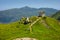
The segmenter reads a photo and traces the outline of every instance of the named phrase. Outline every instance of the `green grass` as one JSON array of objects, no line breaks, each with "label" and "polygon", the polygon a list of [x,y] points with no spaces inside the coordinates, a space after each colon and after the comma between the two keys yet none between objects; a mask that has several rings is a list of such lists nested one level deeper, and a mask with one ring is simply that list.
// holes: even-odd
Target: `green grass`
[{"label": "green grass", "polygon": [[[43,24],[42,22],[41,24],[41,20],[44,20],[41,18],[42,19],[37,22],[37,23],[32,26],[32,31],[33,29],[32,33],[30,33],[29,28],[30,24],[25,25],[19,21],[7,24],[0,24],[0,40],[14,40],[12,39],[16,38],[29,37],[38,39],[39,40],[60,40],[60,26],[59,22],[54,19],[47,17],[48,18],[44,19],[49,26],[50,28],[49,29],[44,25]],[[29,19],[35,21],[37,18],[38,17],[32,17]],[[19,22],[20,22],[20,23],[19,24]]]}]

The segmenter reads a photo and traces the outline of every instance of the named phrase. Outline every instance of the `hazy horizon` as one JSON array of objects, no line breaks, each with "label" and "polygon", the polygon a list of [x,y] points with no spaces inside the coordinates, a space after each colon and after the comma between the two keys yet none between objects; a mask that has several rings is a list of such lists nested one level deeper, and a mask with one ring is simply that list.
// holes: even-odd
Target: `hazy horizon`
[{"label": "hazy horizon", "polygon": [[6,10],[14,8],[20,8],[26,6],[28,6],[34,8],[53,8],[59,10],[60,10],[60,3],[59,5],[60,1],[60,0],[0,0],[0,12],[2,10]]}]

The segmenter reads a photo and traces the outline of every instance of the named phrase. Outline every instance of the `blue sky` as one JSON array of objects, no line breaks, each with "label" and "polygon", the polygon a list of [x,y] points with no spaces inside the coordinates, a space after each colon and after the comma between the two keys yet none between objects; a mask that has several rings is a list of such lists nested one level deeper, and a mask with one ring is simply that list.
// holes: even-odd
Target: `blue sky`
[{"label": "blue sky", "polygon": [[5,10],[15,8],[20,8],[26,6],[32,7],[35,8],[52,8],[60,10],[60,0],[0,0],[0,10]]}]

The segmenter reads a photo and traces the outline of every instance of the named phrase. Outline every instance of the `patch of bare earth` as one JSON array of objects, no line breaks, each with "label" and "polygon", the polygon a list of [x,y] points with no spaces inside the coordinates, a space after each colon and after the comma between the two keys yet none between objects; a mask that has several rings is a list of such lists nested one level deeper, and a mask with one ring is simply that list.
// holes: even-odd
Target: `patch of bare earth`
[{"label": "patch of bare earth", "polygon": [[17,39],[12,39],[15,40],[38,40],[34,38],[15,38]]}]

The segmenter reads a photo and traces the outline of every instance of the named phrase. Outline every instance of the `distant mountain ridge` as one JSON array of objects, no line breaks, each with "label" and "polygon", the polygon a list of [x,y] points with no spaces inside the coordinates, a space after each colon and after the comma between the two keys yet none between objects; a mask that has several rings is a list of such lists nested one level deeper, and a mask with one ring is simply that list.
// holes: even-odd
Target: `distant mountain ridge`
[{"label": "distant mountain ridge", "polygon": [[40,9],[35,8],[31,8],[27,6],[24,6],[26,7],[12,9],[1,11],[0,12],[0,22],[5,23],[7,23],[19,20],[22,19],[20,18],[24,16],[24,17],[37,16],[38,16],[39,11],[43,10],[47,13],[45,14],[48,15],[48,16],[53,14],[58,11],[58,10],[51,8],[38,8]]}]

